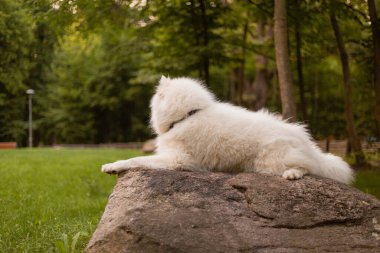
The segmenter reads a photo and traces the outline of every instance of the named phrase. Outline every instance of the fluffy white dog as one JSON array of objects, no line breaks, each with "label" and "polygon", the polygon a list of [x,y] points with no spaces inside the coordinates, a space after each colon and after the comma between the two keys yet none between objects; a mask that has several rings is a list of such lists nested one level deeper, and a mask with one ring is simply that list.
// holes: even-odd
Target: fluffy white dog
[{"label": "fluffy white dog", "polygon": [[108,173],[119,173],[128,169],[140,167],[155,169],[159,168],[224,172],[256,172],[274,175],[280,175],[287,179],[298,179],[308,173],[325,177],[348,184],[353,180],[353,173],[349,165],[340,158],[331,154],[323,153],[315,144],[303,125],[288,123],[277,116],[266,111],[252,112],[230,104],[218,102],[213,95],[203,85],[196,81],[188,78],[179,78],[171,79],[162,77],[151,102],[151,126],[157,134],[157,154],[150,156],[138,157],[103,165],[102,171]]}]

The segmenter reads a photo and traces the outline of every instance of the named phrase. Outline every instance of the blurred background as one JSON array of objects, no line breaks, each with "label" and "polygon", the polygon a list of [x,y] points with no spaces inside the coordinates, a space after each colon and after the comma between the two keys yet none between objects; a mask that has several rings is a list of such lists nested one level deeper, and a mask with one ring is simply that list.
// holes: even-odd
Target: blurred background
[{"label": "blurred background", "polygon": [[[79,144],[118,143],[142,141],[152,137],[152,133],[148,126],[149,118],[149,101],[161,74],[172,77],[189,76],[203,80],[220,99],[255,110],[265,107],[272,111],[281,113],[281,99],[274,41],[274,2],[261,0],[215,0],[163,0],[159,1],[131,0],[0,0],[0,142],[16,142],[19,147],[28,146],[28,100],[27,89],[33,89],[33,146],[47,146],[57,144]],[[287,19],[285,30],[287,36],[290,68],[292,79],[291,88],[297,109],[296,120],[307,123],[312,134],[317,140],[347,140],[349,144],[358,139],[364,143],[377,142],[380,130],[380,82],[375,80],[375,74],[379,75],[379,46],[375,47],[376,36],[379,32],[378,13],[379,1],[341,0],[337,1],[317,0],[289,0],[284,14]],[[341,68],[348,65],[349,79],[347,84],[346,72]],[[325,141],[320,145],[329,147],[329,141]],[[355,135],[348,135],[353,126]],[[352,144],[345,148],[350,152]]]}]

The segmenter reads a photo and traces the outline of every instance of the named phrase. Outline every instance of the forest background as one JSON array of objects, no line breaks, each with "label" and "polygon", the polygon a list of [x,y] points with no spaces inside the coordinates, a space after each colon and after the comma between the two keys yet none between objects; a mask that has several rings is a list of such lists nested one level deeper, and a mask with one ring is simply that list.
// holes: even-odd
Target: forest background
[{"label": "forest background", "polygon": [[[290,107],[288,118],[306,123],[314,138],[349,139],[354,149],[355,141],[377,141],[380,136],[380,34],[379,16],[380,0],[295,0],[291,1],[239,0],[129,0],[0,0],[0,141],[16,141],[19,146],[26,146],[28,134],[28,104],[27,89],[34,89],[33,104],[33,129],[35,146],[63,143],[95,143],[141,141],[151,137],[152,133],[148,126],[149,118],[149,100],[161,75],[173,77],[190,76],[204,81],[220,100],[243,106],[251,110],[266,108],[275,113]],[[287,61],[284,77],[279,59]]]}]

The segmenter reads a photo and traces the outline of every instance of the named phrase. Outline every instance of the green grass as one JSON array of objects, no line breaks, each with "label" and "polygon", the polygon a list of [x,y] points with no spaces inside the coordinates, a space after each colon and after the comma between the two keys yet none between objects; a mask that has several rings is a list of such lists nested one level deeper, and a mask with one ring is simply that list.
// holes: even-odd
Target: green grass
[{"label": "green grass", "polygon": [[377,169],[365,170],[357,171],[356,174],[356,179],[354,183],[354,186],[364,192],[375,196],[379,199],[380,199],[380,170],[378,167]]},{"label": "green grass", "polygon": [[[0,252],[79,252],[83,250],[98,222],[101,216],[108,198],[116,181],[116,177],[106,175],[100,172],[100,166],[105,163],[140,155],[138,151],[107,149],[97,150],[63,149],[59,150],[49,149],[18,150],[0,151]],[[72,245],[75,250],[71,250]]]},{"label": "green grass", "polygon": [[377,163],[380,159],[380,153],[376,153],[374,154],[365,154],[368,164],[360,166],[354,165],[354,155],[349,155],[345,157],[345,160],[354,167],[356,168],[355,173],[355,181],[353,185],[359,189],[364,192],[376,196],[380,200],[380,167],[373,167],[370,165],[371,161]]},{"label": "green grass", "polygon": [[[0,151],[0,253],[25,252],[64,252],[68,253],[79,252],[83,250],[95,228],[103,212],[109,195],[116,181],[116,177],[106,175],[100,172],[100,166],[105,163],[140,155],[142,154],[137,151],[110,149],[62,149],[58,150],[50,149],[17,149],[19,150]],[[355,186],[363,191],[374,195],[380,198],[380,169],[376,170],[365,170],[357,172]]]}]

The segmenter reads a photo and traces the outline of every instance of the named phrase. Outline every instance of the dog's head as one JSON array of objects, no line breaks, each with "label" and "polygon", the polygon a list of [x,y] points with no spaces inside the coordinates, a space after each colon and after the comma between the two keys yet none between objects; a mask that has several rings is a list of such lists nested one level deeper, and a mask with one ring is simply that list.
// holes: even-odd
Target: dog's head
[{"label": "dog's head", "polygon": [[190,113],[195,110],[201,110],[206,108],[212,104],[215,100],[214,96],[199,82],[189,78],[176,78],[172,79],[162,76],[156,90],[156,92],[151,101],[151,125],[154,131],[159,135],[164,133],[170,130],[174,123],[183,119]]}]

